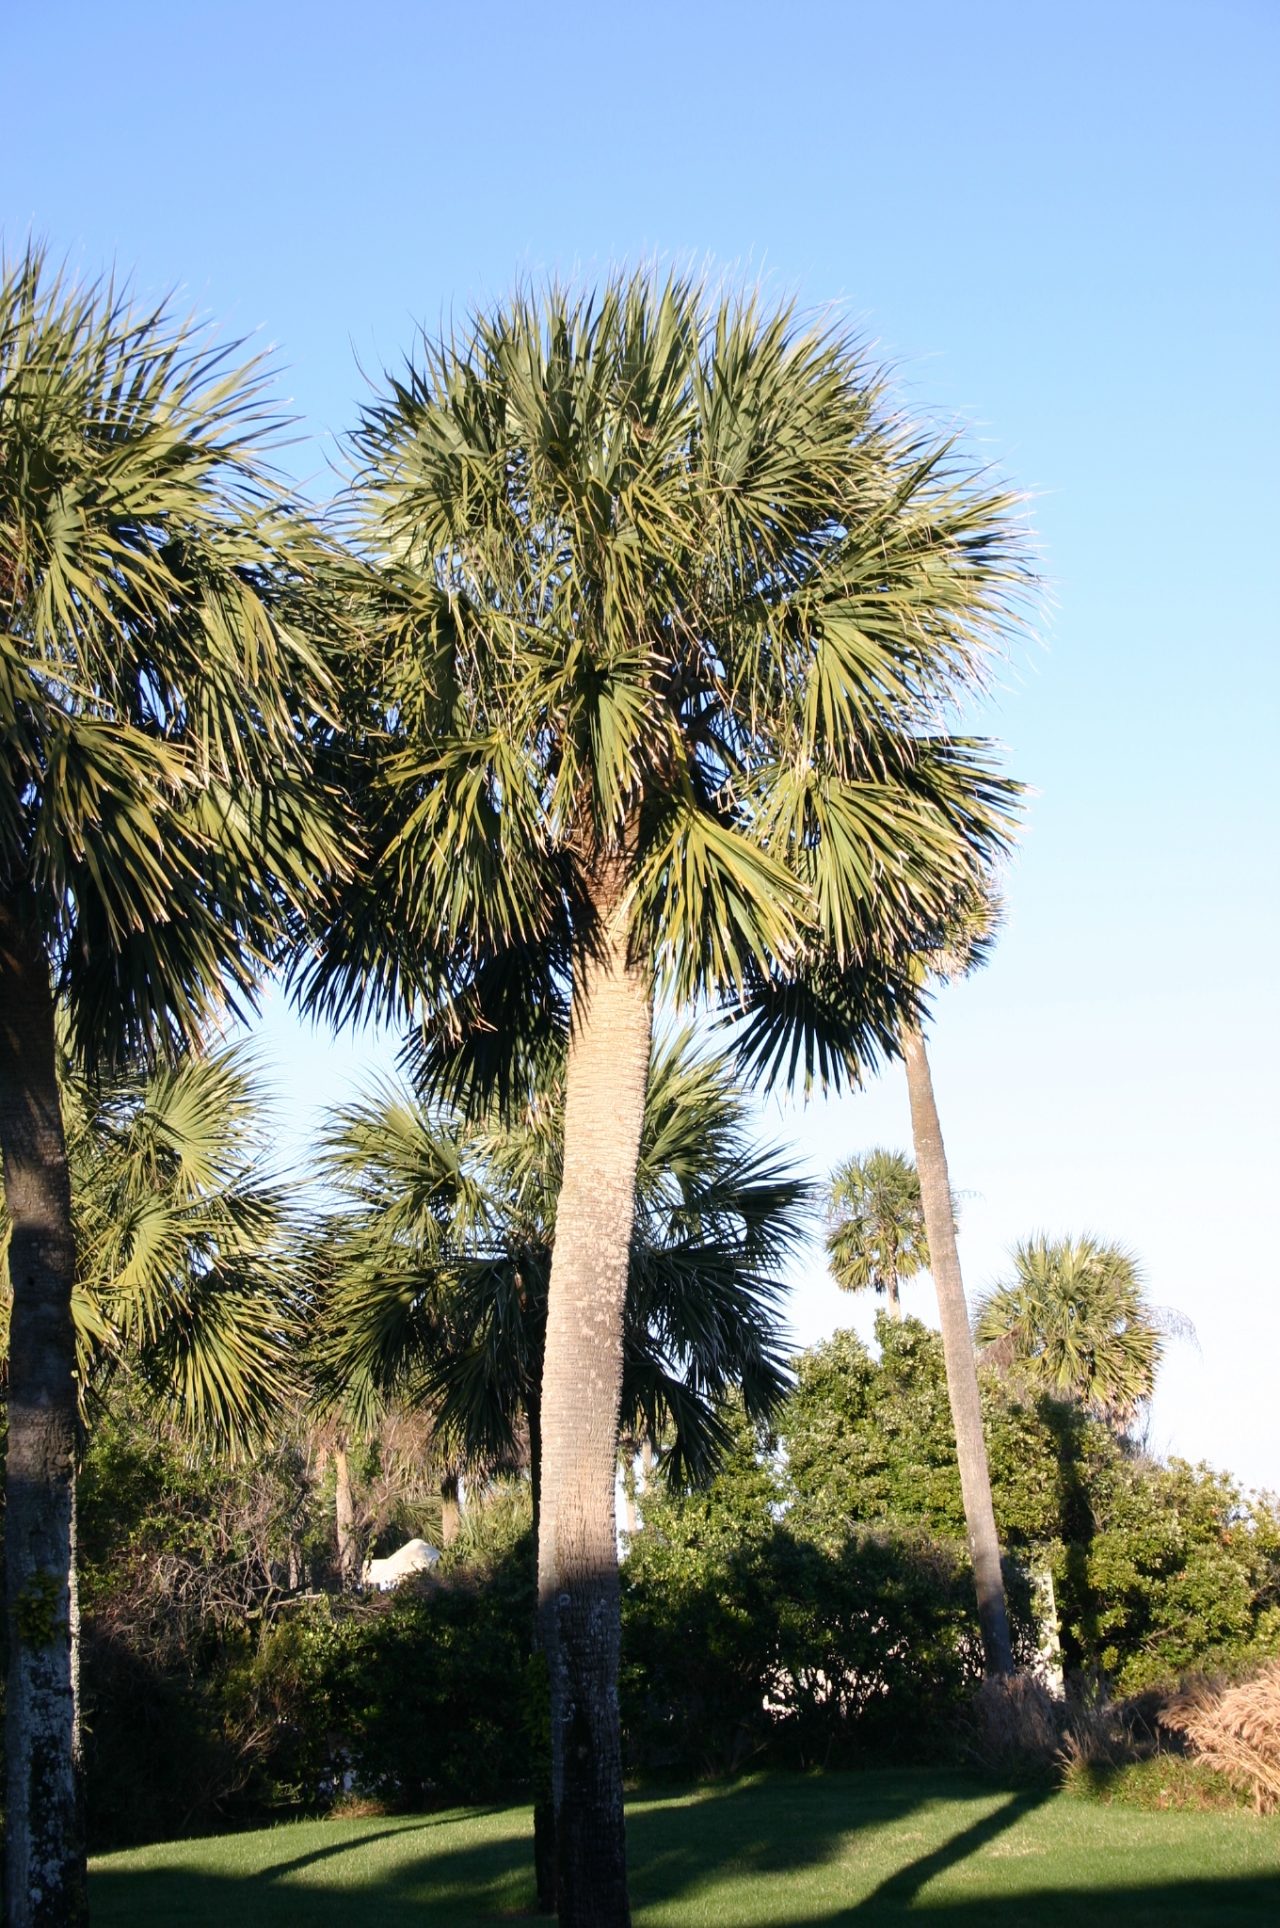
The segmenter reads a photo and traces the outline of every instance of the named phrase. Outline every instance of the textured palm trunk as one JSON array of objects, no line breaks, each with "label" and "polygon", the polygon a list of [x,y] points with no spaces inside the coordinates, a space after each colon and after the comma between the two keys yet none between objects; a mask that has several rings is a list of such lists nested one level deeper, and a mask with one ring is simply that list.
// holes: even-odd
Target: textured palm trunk
[{"label": "textured palm trunk", "polygon": [[[539,1725],[530,1737],[532,1765],[535,1881],[537,1912],[555,1914],[557,1889],[554,1810],[547,1736]],[[527,1400],[533,1537],[536,1550],[541,1542],[542,1443],[540,1393],[531,1391]],[[543,1623],[536,1599],[530,1649],[536,1660],[543,1650]],[[544,1720],[547,1712],[545,1700],[538,1714]]]},{"label": "textured palm trunk", "polygon": [[618,889],[605,883],[598,901],[599,945],[590,957],[578,960],[566,1086],[563,1181],[557,1206],[541,1399],[542,1465],[539,1547],[539,1599],[551,1694],[552,1790],[555,1815],[559,1919],[563,1928],[624,1928],[629,1923],[618,1702],[620,1610],[614,1494],[623,1357],[623,1326],[637,1166],[652,1034],[649,973],[628,962],[625,917]]},{"label": "textured palm trunk", "polygon": [[949,1174],[924,1039],[918,1028],[905,1028],[902,1041],[910,1103],[914,1144],[932,1272],[937,1294],[950,1405],[953,1419],[970,1555],[974,1572],[980,1625],[988,1675],[1008,1675],[1014,1668],[982,1420],[975,1359],[957,1247]]},{"label": "textured palm trunk", "polygon": [[0,897],[0,1131],[5,1203],[11,1224],[8,1443],[5,1523],[8,1655],[7,1701],[6,1919],[11,1928],[74,1928],[88,1919],[78,1760],[73,1634],[74,1461],[76,1438],[75,1344],[71,1310],[75,1260],[69,1180],[56,1071],[54,1013],[49,966],[27,904],[18,892]]},{"label": "textured palm trunk", "polygon": [[334,1448],[335,1483],[335,1520],[340,1580],[344,1589],[353,1589],[359,1578],[357,1557],[358,1553],[354,1501],[346,1439],[345,1435],[339,1435]]},{"label": "textured palm trunk", "polygon": [[889,1314],[896,1322],[901,1322],[903,1316],[898,1285],[896,1276],[890,1275],[886,1281],[886,1294]]},{"label": "textured palm trunk", "polygon": [[441,1510],[441,1543],[444,1548],[450,1547],[457,1539],[461,1524],[460,1479],[456,1470],[448,1470],[443,1476],[440,1482]]}]

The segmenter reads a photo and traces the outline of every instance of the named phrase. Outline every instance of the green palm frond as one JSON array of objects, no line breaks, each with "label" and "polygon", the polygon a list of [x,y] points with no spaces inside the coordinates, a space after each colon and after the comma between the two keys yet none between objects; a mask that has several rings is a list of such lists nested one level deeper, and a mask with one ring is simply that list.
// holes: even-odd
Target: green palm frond
[{"label": "green palm frond", "polygon": [[73,1311],[82,1397],[90,1400],[117,1370],[134,1373],[164,1418],[202,1445],[239,1451],[267,1433],[298,1386],[296,1362],[305,1287],[298,1238],[281,1184],[269,1176],[263,1106],[246,1052],[224,1047],[99,1086],[82,1077],[64,1050],[61,1078],[78,1255]]},{"label": "green palm frond", "polygon": [[326,581],[338,562],[332,547],[279,488],[263,456],[281,426],[268,407],[268,371],[161,307],[138,308],[112,283],[77,288],[34,249],[0,275],[0,888],[29,896],[80,1056],[109,1069],[158,1044],[199,1043],[206,1015],[229,999],[243,1001],[300,916],[320,878],[347,865],[350,835],[336,793],[315,780],[313,749],[330,725],[337,692],[321,657],[338,615]]},{"label": "green palm frond", "polygon": [[833,1173],[829,1186],[826,1248],[832,1273],[841,1289],[851,1292],[869,1289],[882,1294],[929,1269],[929,1254],[919,1179],[914,1162],[902,1153],[878,1147],[842,1163]]}]

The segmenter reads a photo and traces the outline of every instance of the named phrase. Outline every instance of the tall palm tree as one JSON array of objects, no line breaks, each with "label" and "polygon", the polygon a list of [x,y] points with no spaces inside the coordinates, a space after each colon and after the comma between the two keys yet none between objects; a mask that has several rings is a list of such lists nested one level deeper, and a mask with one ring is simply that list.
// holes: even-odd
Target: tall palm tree
[{"label": "tall palm tree", "polygon": [[901,1319],[900,1283],[929,1268],[929,1254],[918,1176],[913,1162],[901,1153],[877,1147],[836,1167],[829,1184],[826,1249],[837,1285],[849,1292],[869,1289],[886,1296],[891,1317]]},{"label": "tall palm tree", "polygon": [[326,678],[303,630],[302,599],[318,544],[263,470],[259,445],[268,430],[261,368],[240,368],[161,308],[139,311],[113,287],[74,288],[33,251],[0,276],[0,1133],[12,1287],[6,1542],[9,1654],[7,1709],[7,1917],[13,1928],[85,1919],[84,1856],[78,1805],[69,1611],[76,1407],[72,1201],[56,1068],[56,1012],[62,1010],[76,1057],[91,1073],[149,1049],[198,1038],[210,1011],[246,998],[287,921],[338,853],[331,822],[312,799],[303,731],[326,705]]},{"label": "tall palm tree", "polygon": [[655,996],[723,1005],[734,1016],[741,1061],[762,1079],[842,1079],[890,1048],[916,1000],[899,948],[1003,842],[1012,795],[983,744],[948,733],[945,724],[1015,609],[1027,577],[1011,499],[968,472],[947,443],[904,426],[854,342],[743,296],[643,273],[615,276],[598,296],[525,293],[419,357],[367,411],[357,441],[365,542],[380,571],[381,655],[372,688],[387,737],[369,792],[378,862],[355,891],[332,902],[321,983],[334,1010],[416,994],[442,1088],[479,1078],[518,1100],[523,1059],[540,1039],[569,1032],[565,1132],[541,1397],[544,1460],[539,1579],[551,1669],[562,1922],[608,1928],[628,1920],[616,1684],[619,1632],[614,1486],[630,1248]]},{"label": "tall palm tree", "polygon": [[[1013,1657],[972,1337],[956,1238],[955,1206],[921,1017],[906,1019],[901,1036],[922,1205],[930,1250],[965,1517],[987,1673],[1001,1677],[1013,1672]],[[945,918],[919,939],[911,961],[919,983],[944,982],[969,974],[987,959],[998,928],[1002,908],[987,879],[958,895]]]},{"label": "tall palm tree", "polygon": [[1186,1328],[1186,1322],[1147,1301],[1137,1260],[1123,1247],[1088,1234],[1052,1240],[1040,1233],[1013,1249],[1014,1278],[988,1291],[975,1310],[976,1339],[1004,1366],[1013,1368],[1034,1387],[1057,1397],[1073,1399],[1113,1425],[1126,1429],[1152,1394],[1167,1332]]},{"label": "tall palm tree", "polygon": [[[455,1462],[488,1470],[512,1468],[528,1453],[535,1532],[541,1515],[543,1458],[541,1407],[548,1297],[563,1149],[563,1064],[544,1068],[545,1087],[514,1120],[495,1107],[471,1121],[456,1106],[416,1104],[388,1091],[341,1114],[329,1145],[329,1176],[349,1201],[324,1240],[321,1269],[329,1279],[315,1344],[321,1387],[367,1416],[377,1400],[426,1407]],[[625,1319],[620,1425],[633,1437],[665,1437],[668,1477],[706,1479],[729,1437],[722,1410],[729,1390],[739,1389],[749,1415],[766,1419],[786,1392],[780,1309],[784,1263],[802,1235],[806,1187],[781,1160],[750,1146],[744,1097],[722,1065],[706,1061],[685,1030],[654,1050],[641,1137]],[[535,1802],[535,1860],[540,1905],[555,1906],[553,1802],[543,1796]]]}]

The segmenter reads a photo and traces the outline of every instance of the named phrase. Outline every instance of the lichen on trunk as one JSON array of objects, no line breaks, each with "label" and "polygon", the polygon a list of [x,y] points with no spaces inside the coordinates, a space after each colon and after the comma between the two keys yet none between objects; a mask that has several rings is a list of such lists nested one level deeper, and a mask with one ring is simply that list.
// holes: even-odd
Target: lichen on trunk
[{"label": "lichen on trunk", "polygon": [[10,1222],[9,1266],[11,1289],[5,1539],[9,1668],[7,1688],[6,1918],[11,1928],[76,1928],[88,1918],[78,1759],[73,1629],[74,1486],[77,1413],[72,1295],[75,1261],[69,1177],[57,1079],[51,972],[24,894],[12,890],[0,898],[0,1132],[5,1204]]}]

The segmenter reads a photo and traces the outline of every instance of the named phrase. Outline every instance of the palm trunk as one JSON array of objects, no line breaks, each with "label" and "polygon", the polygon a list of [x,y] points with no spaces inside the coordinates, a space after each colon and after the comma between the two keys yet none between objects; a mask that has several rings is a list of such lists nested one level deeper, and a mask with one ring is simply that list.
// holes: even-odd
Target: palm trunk
[{"label": "palm trunk", "polygon": [[9,1928],[72,1928],[88,1920],[84,1843],[76,1752],[76,1701],[72,1638],[73,1497],[76,1426],[75,1343],[71,1309],[75,1262],[69,1178],[56,1072],[54,1013],[49,966],[27,902],[16,892],[0,897],[0,1133],[5,1203],[11,1224],[8,1443],[5,1538],[8,1625],[6,1895]]},{"label": "palm trunk", "polygon": [[339,1571],[342,1588],[353,1589],[359,1578],[357,1559],[358,1552],[353,1491],[351,1482],[346,1435],[339,1435],[334,1448],[335,1482],[335,1518]]},{"label": "palm trunk", "polygon": [[441,1545],[446,1549],[457,1540],[461,1522],[460,1487],[459,1473],[455,1470],[447,1470],[440,1481],[441,1511]]},{"label": "palm trunk", "polygon": [[901,1322],[903,1316],[900,1298],[899,1288],[896,1276],[890,1275],[886,1280],[886,1287],[887,1307],[890,1317],[897,1322]]},{"label": "palm trunk", "polygon": [[539,1556],[539,1598],[551,1684],[552,1788],[556,1827],[559,1919],[563,1928],[626,1928],[629,1923],[618,1701],[620,1611],[614,1494],[623,1358],[623,1325],[637,1165],[650,1053],[651,990],[647,971],[628,962],[626,924],[616,880],[609,878],[599,898],[598,944],[590,956],[576,960],[572,1034],[566,1080],[563,1180],[557,1206],[541,1401],[543,1463]]},{"label": "palm trunk", "polygon": [[923,1035],[917,1027],[905,1027],[902,1040],[925,1225],[939,1310],[949,1398],[955,1433],[962,1494],[987,1672],[994,1676],[1013,1672],[1012,1651],[983,1429],[975,1359],[956,1242],[949,1174]]},{"label": "palm trunk", "polygon": [[[547,1738],[539,1724],[530,1738],[533,1792],[534,1858],[537,1912],[548,1915],[556,1913],[556,1866],[554,1809]],[[527,1399],[533,1536],[536,1550],[540,1544],[542,1473],[542,1446],[540,1400],[537,1390],[531,1390]],[[531,1649],[535,1660],[542,1653],[543,1641],[542,1616],[535,1602]],[[539,1714],[545,1716],[545,1700]]]},{"label": "palm trunk", "polygon": [[635,1462],[639,1444],[634,1436],[629,1434],[620,1441],[620,1453],[622,1461],[623,1531],[629,1543],[635,1537],[638,1525],[637,1502],[637,1475]]}]

